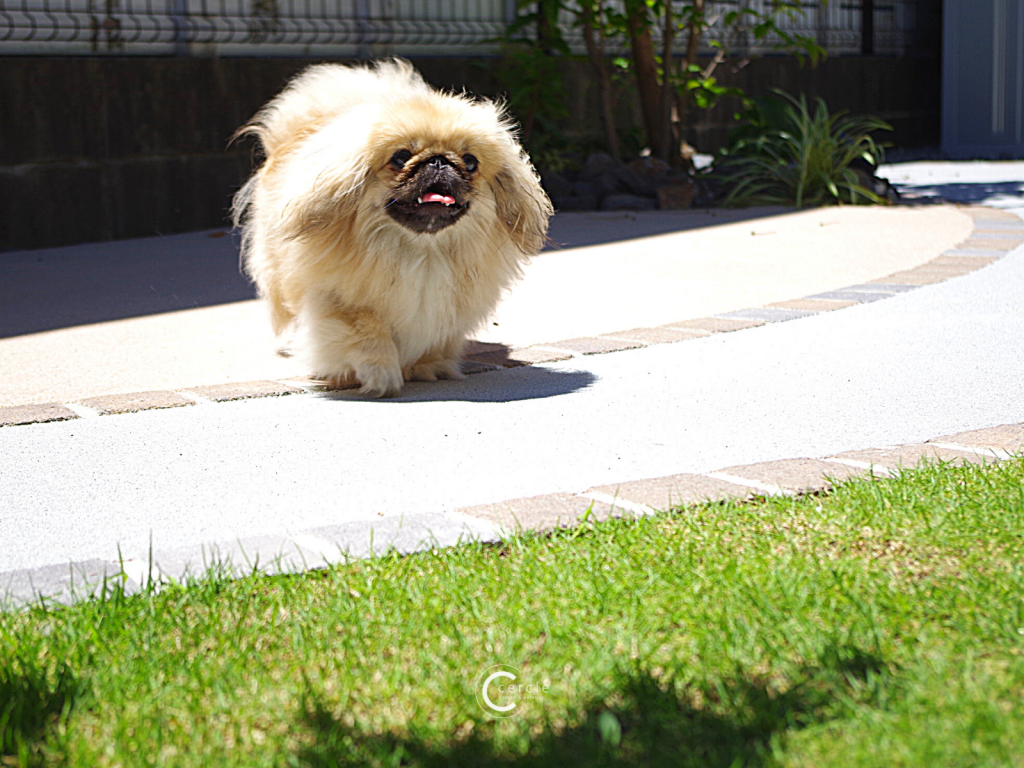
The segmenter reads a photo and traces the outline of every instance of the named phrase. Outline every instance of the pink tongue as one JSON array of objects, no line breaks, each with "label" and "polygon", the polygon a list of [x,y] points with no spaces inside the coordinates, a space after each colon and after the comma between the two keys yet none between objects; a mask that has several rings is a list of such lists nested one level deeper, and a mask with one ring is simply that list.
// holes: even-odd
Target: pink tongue
[{"label": "pink tongue", "polygon": [[421,198],[424,203],[436,202],[450,205],[456,203],[452,196],[437,194],[439,193],[428,193]]}]

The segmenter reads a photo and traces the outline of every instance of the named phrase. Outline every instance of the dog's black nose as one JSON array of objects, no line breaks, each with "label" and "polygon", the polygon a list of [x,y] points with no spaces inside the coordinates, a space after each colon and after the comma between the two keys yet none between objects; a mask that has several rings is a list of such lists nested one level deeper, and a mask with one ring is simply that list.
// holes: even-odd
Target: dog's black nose
[{"label": "dog's black nose", "polygon": [[427,159],[423,164],[429,166],[433,166],[437,168],[441,168],[445,166],[453,166],[452,162],[446,157],[442,155],[436,155]]}]

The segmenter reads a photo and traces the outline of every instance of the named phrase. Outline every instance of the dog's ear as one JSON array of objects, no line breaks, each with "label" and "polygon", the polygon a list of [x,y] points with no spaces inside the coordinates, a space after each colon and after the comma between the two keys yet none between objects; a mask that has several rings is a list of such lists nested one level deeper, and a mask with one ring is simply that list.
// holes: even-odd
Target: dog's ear
[{"label": "dog's ear", "polygon": [[548,221],[553,213],[552,205],[527,159],[521,155],[517,161],[505,167],[493,177],[492,186],[498,218],[507,226],[513,241],[522,252],[532,255],[540,252],[546,241]]},{"label": "dog's ear", "polygon": [[[280,222],[283,234],[290,239],[306,239],[339,226],[344,226],[353,220],[364,192],[364,187],[370,172],[368,164],[351,157],[349,161],[325,168],[318,168],[314,179],[289,179],[285,185],[286,194],[290,187],[295,193],[284,209],[284,220]],[[301,175],[301,169],[295,175]]]}]

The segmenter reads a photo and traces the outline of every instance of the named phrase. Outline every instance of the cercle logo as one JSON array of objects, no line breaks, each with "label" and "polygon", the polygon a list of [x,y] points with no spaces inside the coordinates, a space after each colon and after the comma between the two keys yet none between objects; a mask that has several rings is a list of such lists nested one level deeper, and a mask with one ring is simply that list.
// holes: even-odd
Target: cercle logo
[{"label": "cercle logo", "polygon": [[484,670],[477,679],[475,690],[477,702],[486,714],[496,718],[514,717],[519,712],[523,702],[539,697],[539,695],[548,691],[549,685],[532,682],[524,682],[520,670],[514,666],[503,664],[496,664]]}]

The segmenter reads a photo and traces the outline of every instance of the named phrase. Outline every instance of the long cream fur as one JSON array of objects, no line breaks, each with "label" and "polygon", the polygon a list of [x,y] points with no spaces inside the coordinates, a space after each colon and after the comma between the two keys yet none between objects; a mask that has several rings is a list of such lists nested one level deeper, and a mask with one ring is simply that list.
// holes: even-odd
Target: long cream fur
[{"label": "long cream fur", "polygon": [[[466,338],[486,319],[510,284],[521,276],[521,265],[542,248],[552,207],[500,107],[492,102],[432,90],[406,61],[388,61],[365,68],[318,64],[306,70],[239,132],[256,134],[267,159],[234,198],[235,223],[242,228],[244,267],[269,305],[274,333],[291,333],[312,374],[338,387],[358,387],[375,397],[399,394],[404,381],[461,378],[459,360]],[[401,148],[417,156],[473,154],[480,162],[469,193],[470,207],[455,223],[434,233],[417,233],[394,221],[385,211],[397,180],[388,160]]]}]

